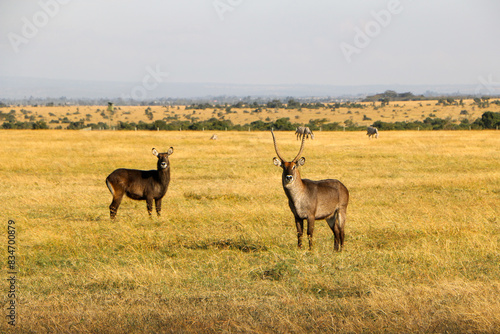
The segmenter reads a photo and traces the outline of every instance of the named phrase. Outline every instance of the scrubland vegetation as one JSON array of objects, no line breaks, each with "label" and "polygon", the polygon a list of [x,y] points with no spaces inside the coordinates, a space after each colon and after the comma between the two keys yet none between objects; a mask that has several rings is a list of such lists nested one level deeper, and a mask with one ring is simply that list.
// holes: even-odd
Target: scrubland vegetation
[{"label": "scrubland vegetation", "polygon": [[233,130],[241,131],[256,130],[268,130],[272,127],[283,130],[294,130],[297,126],[305,125],[316,131],[362,130],[371,124],[382,130],[445,130],[496,129],[500,124],[500,100],[486,98],[464,99],[456,100],[451,98],[435,100],[393,101],[386,97],[379,100],[360,102],[302,103],[290,98],[286,104],[277,99],[264,103],[248,103],[240,102],[232,104],[198,103],[182,105],[116,106],[112,104],[106,106],[70,105],[54,106],[52,102],[45,105],[15,106],[1,105],[0,110],[0,122],[3,129],[86,129],[101,130],[105,129],[130,130]]},{"label": "scrubland vegetation", "polygon": [[[361,132],[319,132],[313,141],[307,140],[303,155],[308,160],[301,170],[303,179],[339,178],[349,189],[351,194],[347,215],[345,252],[333,253],[333,236],[325,221],[316,222],[314,250],[297,250],[295,226],[281,184],[281,171],[271,163],[274,153],[270,132],[219,132],[219,141],[208,140],[212,132],[192,131],[45,131],[1,130],[0,139],[2,221],[4,225],[4,247],[7,242],[6,226],[9,218],[16,221],[18,253],[18,316],[16,326],[9,326],[5,318],[0,319],[0,332],[37,333],[177,333],[181,332],[302,333],[495,333],[500,327],[500,131],[382,131],[378,140],[370,140]],[[103,180],[117,167],[152,169],[156,163],[151,147],[164,151],[172,145],[176,151],[170,158],[172,173],[170,189],[163,201],[163,217],[148,218],[145,203],[124,199],[115,221],[108,219],[111,196]],[[294,157],[300,145],[291,131],[278,131],[277,136],[283,156]],[[7,302],[7,282],[0,297],[4,306]],[[5,263],[8,254],[3,246]]]}]

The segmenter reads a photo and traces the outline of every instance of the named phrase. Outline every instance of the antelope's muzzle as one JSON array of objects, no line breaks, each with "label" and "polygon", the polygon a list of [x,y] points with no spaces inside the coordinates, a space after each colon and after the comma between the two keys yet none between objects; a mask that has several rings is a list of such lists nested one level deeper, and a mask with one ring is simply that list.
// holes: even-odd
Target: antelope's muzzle
[{"label": "antelope's muzzle", "polygon": [[285,180],[287,184],[292,182],[293,180],[293,175],[286,175],[285,178]]},{"label": "antelope's muzzle", "polygon": [[161,162],[160,166],[161,166],[162,169],[164,169],[168,167],[168,164],[165,162]]}]

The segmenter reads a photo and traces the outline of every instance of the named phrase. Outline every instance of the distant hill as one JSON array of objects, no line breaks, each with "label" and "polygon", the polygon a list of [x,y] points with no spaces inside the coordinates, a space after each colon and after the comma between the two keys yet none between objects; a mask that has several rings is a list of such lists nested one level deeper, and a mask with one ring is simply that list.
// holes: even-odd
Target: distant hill
[{"label": "distant hill", "polygon": [[409,92],[402,93],[398,93],[392,90],[388,90],[383,93],[376,94],[374,95],[368,96],[361,101],[364,102],[376,102],[380,101],[384,102],[393,101],[409,101],[426,100],[432,97],[426,97],[423,95],[414,95],[413,93]]},{"label": "distant hill", "polygon": [[[163,82],[157,84],[153,90],[146,89],[141,82],[95,81],[18,77],[0,77],[0,100],[27,100],[31,98],[57,98],[64,97],[68,99],[107,99],[112,100],[121,99],[126,100],[134,97],[136,101],[162,99],[196,99],[222,96],[231,97],[269,97],[282,99],[287,97],[304,98],[320,98],[330,100],[357,100],[366,99],[370,101],[382,98],[416,99],[422,96],[429,97],[455,96],[462,95],[477,95],[480,84],[460,85],[402,85],[398,84],[360,85],[331,85],[309,84],[253,84],[209,83]],[[412,92],[399,94],[395,91]],[[386,93],[377,94],[382,91]],[[480,94],[484,93],[479,90]]]}]

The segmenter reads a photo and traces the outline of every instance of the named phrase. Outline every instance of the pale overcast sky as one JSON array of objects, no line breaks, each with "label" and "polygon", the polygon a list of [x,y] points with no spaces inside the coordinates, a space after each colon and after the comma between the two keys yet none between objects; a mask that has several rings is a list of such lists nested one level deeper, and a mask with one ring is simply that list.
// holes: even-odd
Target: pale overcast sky
[{"label": "pale overcast sky", "polygon": [[187,82],[250,84],[316,84],[339,85],[393,84],[476,84],[481,80],[500,81],[500,1],[494,0],[318,0],[314,1],[280,0],[43,0],[34,1],[0,0],[0,77],[21,77],[138,82],[149,71],[155,72],[166,82]]}]

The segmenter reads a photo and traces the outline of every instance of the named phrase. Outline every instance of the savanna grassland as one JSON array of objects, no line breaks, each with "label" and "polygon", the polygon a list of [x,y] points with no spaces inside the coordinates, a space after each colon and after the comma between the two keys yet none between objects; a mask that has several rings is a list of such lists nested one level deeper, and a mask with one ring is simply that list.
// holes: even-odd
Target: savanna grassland
[{"label": "savanna grassland", "polygon": [[451,123],[458,124],[465,119],[471,123],[486,111],[500,112],[500,104],[488,104],[488,108],[481,108],[471,99],[451,104],[441,104],[436,100],[391,102],[387,105],[383,105],[379,102],[362,102],[335,108],[326,107],[293,109],[279,108],[269,108],[264,105],[258,108],[247,106],[239,108],[232,107],[229,111],[223,106],[219,108],[189,108],[185,106],[113,106],[113,112],[108,111],[108,106],[77,106],[73,105],[65,106],[8,106],[0,108],[0,112],[7,114],[13,111],[17,121],[44,121],[49,128],[66,128],[70,122],[80,122],[84,125],[97,124],[103,123],[112,128],[120,122],[131,123],[161,121],[169,123],[176,121],[186,121],[190,122],[205,121],[212,118],[223,120],[229,120],[236,125],[243,125],[258,121],[275,121],[280,118],[287,117],[293,123],[306,124],[312,120],[324,120],[328,123],[351,124],[358,126],[370,126],[374,121],[391,122],[409,122],[422,121],[428,117],[433,118],[449,119]]},{"label": "savanna grassland", "polygon": [[[345,252],[333,253],[333,236],[325,221],[316,222],[314,250],[297,249],[295,226],[281,184],[281,170],[271,163],[275,155],[270,132],[220,132],[218,141],[209,140],[211,132],[126,131],[0,130],[0,186],[3,278],[0,292],[3,314],[7,314],[7,220],[15,220],[18,271],[16,326],[9,325],[4,315],[0,319],[0,332],[37,333],[141,333],[186,332],[298,333],[309,332],[352,333],[495,333],[500,327],[500,131],[413,131],[381,132],[378,140],[368,140],[364,132],[317,132],[314,141],[308,140],[303,153],[307,162],[301,169],[303,179],[339,178],[349,189]],[[157,165],[150,148],[166,151],[171,145],[175,149],[170,159],[173,179],[163,202],[163,217],[148,217],[145,203],[124,199],[114,222],[109,219],[111,196],[103,180],[117,167],[152,169]],[[292,132],[275,132],[282,155],[292,159],[300,146]]]}]

